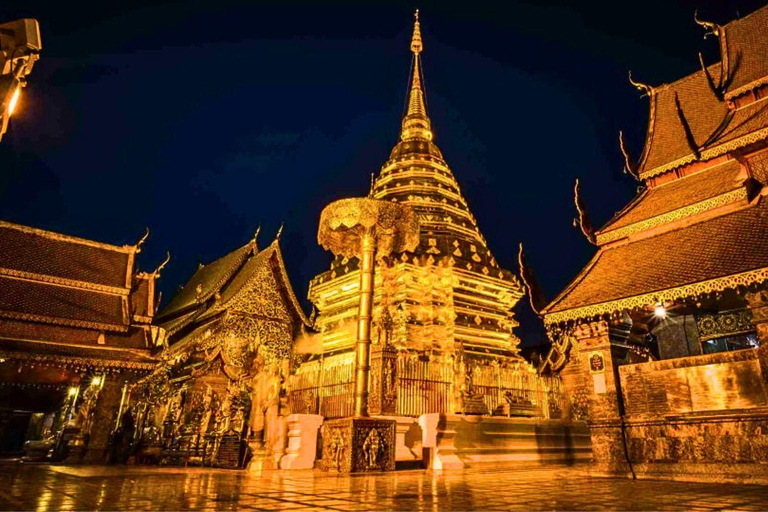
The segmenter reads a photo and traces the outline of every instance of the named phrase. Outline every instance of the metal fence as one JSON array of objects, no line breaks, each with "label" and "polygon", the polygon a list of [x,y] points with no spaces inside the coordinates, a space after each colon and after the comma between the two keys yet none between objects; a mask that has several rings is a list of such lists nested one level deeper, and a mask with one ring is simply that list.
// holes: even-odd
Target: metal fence
[{"label": "metal fence", "polygon": [[292,412],[322,415],[327,418],[335,418],[353,415],[354,401],[354,362],[353,353],[334,356],[303,364],[292,378],[292,388],[289,394],[289,405]]},{"label": "metal fence", "polygon": [[451,364],[434,361],[418,357],[400,357],[398,361],[397,379],[398,383],[397,406],[397,414],[403,416],[418,416],[422,414],[438,412],[448,412],[451,408],[451,387],[455,379],[455,373]]},{"label": "metal fence", "polygon": [[[515,363],[506,365],[485,361],[470,361],[471,370],[472,392],[482,395],[489,414],[502,414],[505,404],[519,408],[528,409],[528,415],[545,418],[558,418],[563,405],[560,378],[540,376],[526,363]],[[353,415],[354,395],[354,353],[346,353],[304,363],[292,378],[289,402],[292,411],[297,413],[320,414],[329,419]],[[417,417],[422,414],[440,412],[455,412],[458,392],[456,384],[458,378],[453,364],[428,358],[420,354],[402,352],[397,363],[397,415]]]}]

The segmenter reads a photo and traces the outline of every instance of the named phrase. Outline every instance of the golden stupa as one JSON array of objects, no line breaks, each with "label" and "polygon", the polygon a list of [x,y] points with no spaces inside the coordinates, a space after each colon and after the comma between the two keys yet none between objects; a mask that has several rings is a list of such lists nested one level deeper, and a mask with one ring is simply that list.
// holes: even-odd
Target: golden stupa
[{"label": "golden stupa", "polygon": [[[453,174],[435,143],[422,86],[421,55],[423,47],[417,18],[411,43],[412,59],[410,87],[407,112],[402,122],[400,138],[373,184],[372,197],[410,205],[420,214],[421,226],[420,246],[412,253],[399,254],[378,265],[376,273],[376,310],[374,318],[374,342],[384,334],[385,324],[391,324],[391,336],[388,341],[398,348],[489,353],[509,356],[517,354],[519,340],[513,332],[516,323],[512,309],[524,293],[523,287],[512,273],[499,267],[483,237]],[[356,260],[337,256],[329,270],[312,279],[309,295],[318,312],[316,327],[321,333],[323,350],[327,352],[348,349],[354,345],[358,273]]]},{"label": "golden stupa", "polygon": [[[435,143],[422,83],[421,57],[423,48],[417,11],[411,46],[412,59],[407,111],[402,122],[399,140],[371,186],[370,197],[408,205],[419,215],[420,229],[419,244],[414,251],[391,254],[376,261],[372,337],[374,355],[371,361],[373,373],[382,363],[376,360],[377,349],[391,352],[397,361],[397,392],[392,394],[398,414],[412,415],[427,412],[453,412],[462,410],[468,394],[486,392],[489,411],[503,402],[502,388],[528,389],[537,387],[535,371],[519,355],[519,339],[512,330],[518,325],[512,310],[526,291],[513,272],[500,268],[482,235],[454,176]],[[294,405],[300,409],[299,389],[322,388],[351,380],[352,351],[355,347],[360,278],[357,257],[335,256],[329,270],[316,276],[310,283],[309,297],[316,309],[314,328],[320,341],[313,344],[323,353],[301,363],[294,379]],[[318,397],[308,394],[306,409],[326,414],[342,414],[345,405],[334,402],[335,413],[323,409],[323,398],[316,407]],[[379,382],[374,374],[371,383],[375,388]]]}]

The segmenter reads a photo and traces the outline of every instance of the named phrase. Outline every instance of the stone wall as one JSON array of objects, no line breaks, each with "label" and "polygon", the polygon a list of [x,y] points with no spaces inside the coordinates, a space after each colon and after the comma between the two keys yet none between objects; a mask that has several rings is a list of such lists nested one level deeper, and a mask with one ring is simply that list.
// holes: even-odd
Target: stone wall
[{"label": "stone wall", "polygon": [[709,411],[744,409],[768,406],[765,379],[760,368],[757,350],[748,350],[718,353],[699,356],[622,366],[619,370],[626,414],[628,418],[658,418],[665,415]]},{"label": "stone wall", "polygon": [[590,420],[594,458],[599,470],[627,472],[625,445],[634,469],[639,476],[657,476],[680,479],[768,482],[768,403],[765,378],[760,367],[757,350],[730,352],[622,366],[619,370],[622,394],[626,412],[623,436],[621,420]]}]

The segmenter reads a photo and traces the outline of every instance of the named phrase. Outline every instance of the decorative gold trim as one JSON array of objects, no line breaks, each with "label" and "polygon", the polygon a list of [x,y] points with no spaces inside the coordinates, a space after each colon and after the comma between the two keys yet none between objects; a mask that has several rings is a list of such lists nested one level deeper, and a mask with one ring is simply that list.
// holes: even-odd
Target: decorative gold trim
[{"label": "decorative gold trim", "polygon": [[136,246],[128,245],[119,246],[103,243],[63,234],[22,225],[0,220],[0,227],[12,229],[26,233],[41,236],[52,240],[70,242],[97,248],[128,254],[135,253],[137,249]]},{"label": "decorative gold trim", "polygon": [[0,309],[0,317],[9,318],[19,320],[44,323],[58,325],[64,325],[89,329],[114,331],[123,332],[128,332],[129,325],[109,324],[71,319],[67,319],[31,314],[6,311]]},{"label": "decorative gold trim", "polygon": [[37,273],[21,271],[12,269],[0,268],[0,276],[4,276],[17,279],[50,284],[54,284],[72,288],[96,292],[101,292],[121,296],[129,296],[130,290],[126,288],[104,285],[88,282]]},{"label": "decorative gold trim", "polygon": [[54,366],[92,366],[106,368],[116,368],[151,371],[156,369],[158,362],[145,362],[129,361],[109,359],[103,359],[91,357],[56,355],[25,352],[0,351],[0,358],[7,360],[26,361],[33,361],[37,364],[44,363],[49,363]]},{"label": "decorative gold trim", "polygon": [[698,296],[709,293],[751,284],[768,280],[768,267],[758,269],[681,286],[652,292],[621,299],[545,314],[544,319],[545,325],[549,326],[558,323],[588,319],[622,310],[629,310],[652,305],[657,303]]},{"label": "decorative gold trim", "polygon": [[662,214],[637,222],[597,235],[597,245],[603,245],[616,240],[624,238],[634,233],[646,230],[657,226],[688,217],[743,199],[747,199],[747,192],[746,187],[742,187],[708,199]]},{"label": "decorative gold trim", "polygon": [[279,244],[279,239],[277,239],[272,243],[276,246],[274,252],[277,258],[278,266],[282,280],[286,288],[290,301],[298,314],[301,321],[305,325],[311,327],[312,324],[304,312],[295,294],[286,269]]},{"label": "decorative gold trim", "polygon": [[727,92],[724,96],[724,100],[732,100],[739,96],[752,90],[760,87],[764,85],[768,84],[768,76],[765,76],[740,87],[731,91]]},{"label": "decorative gold trim", "polygon": [[[756,142],[758,142],[768,137],[768,127],[766,127],[709,149],[702,151],[700,161],[705,161]],[[644,172],[640,174],[640,179],[647,179],[676,168],[696,160],[695,155],[691,154],[677,160]]]}]

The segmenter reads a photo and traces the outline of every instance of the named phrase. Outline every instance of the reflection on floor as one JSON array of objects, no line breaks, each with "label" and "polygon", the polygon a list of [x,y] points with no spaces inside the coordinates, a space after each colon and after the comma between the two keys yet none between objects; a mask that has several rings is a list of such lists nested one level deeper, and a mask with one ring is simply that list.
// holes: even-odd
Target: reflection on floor
[{"label": "reflection on floor", "polygon": [[16,464],[0,467],[0,510],[173,510],[196,509],[237,510],[316,509],[349,511],[356,510],[675,510],[764,510],[768,508],[768,487],[759,485],[714,484],[643,480],[636,481],[590,476],[585,468],[484,469],[437,473],[421,470],[403,471],[381,474],[342,476],[314,471],[265,471],[260,473],[196,468],[107,467],[55,467],[43,465],[25,466]]}]

